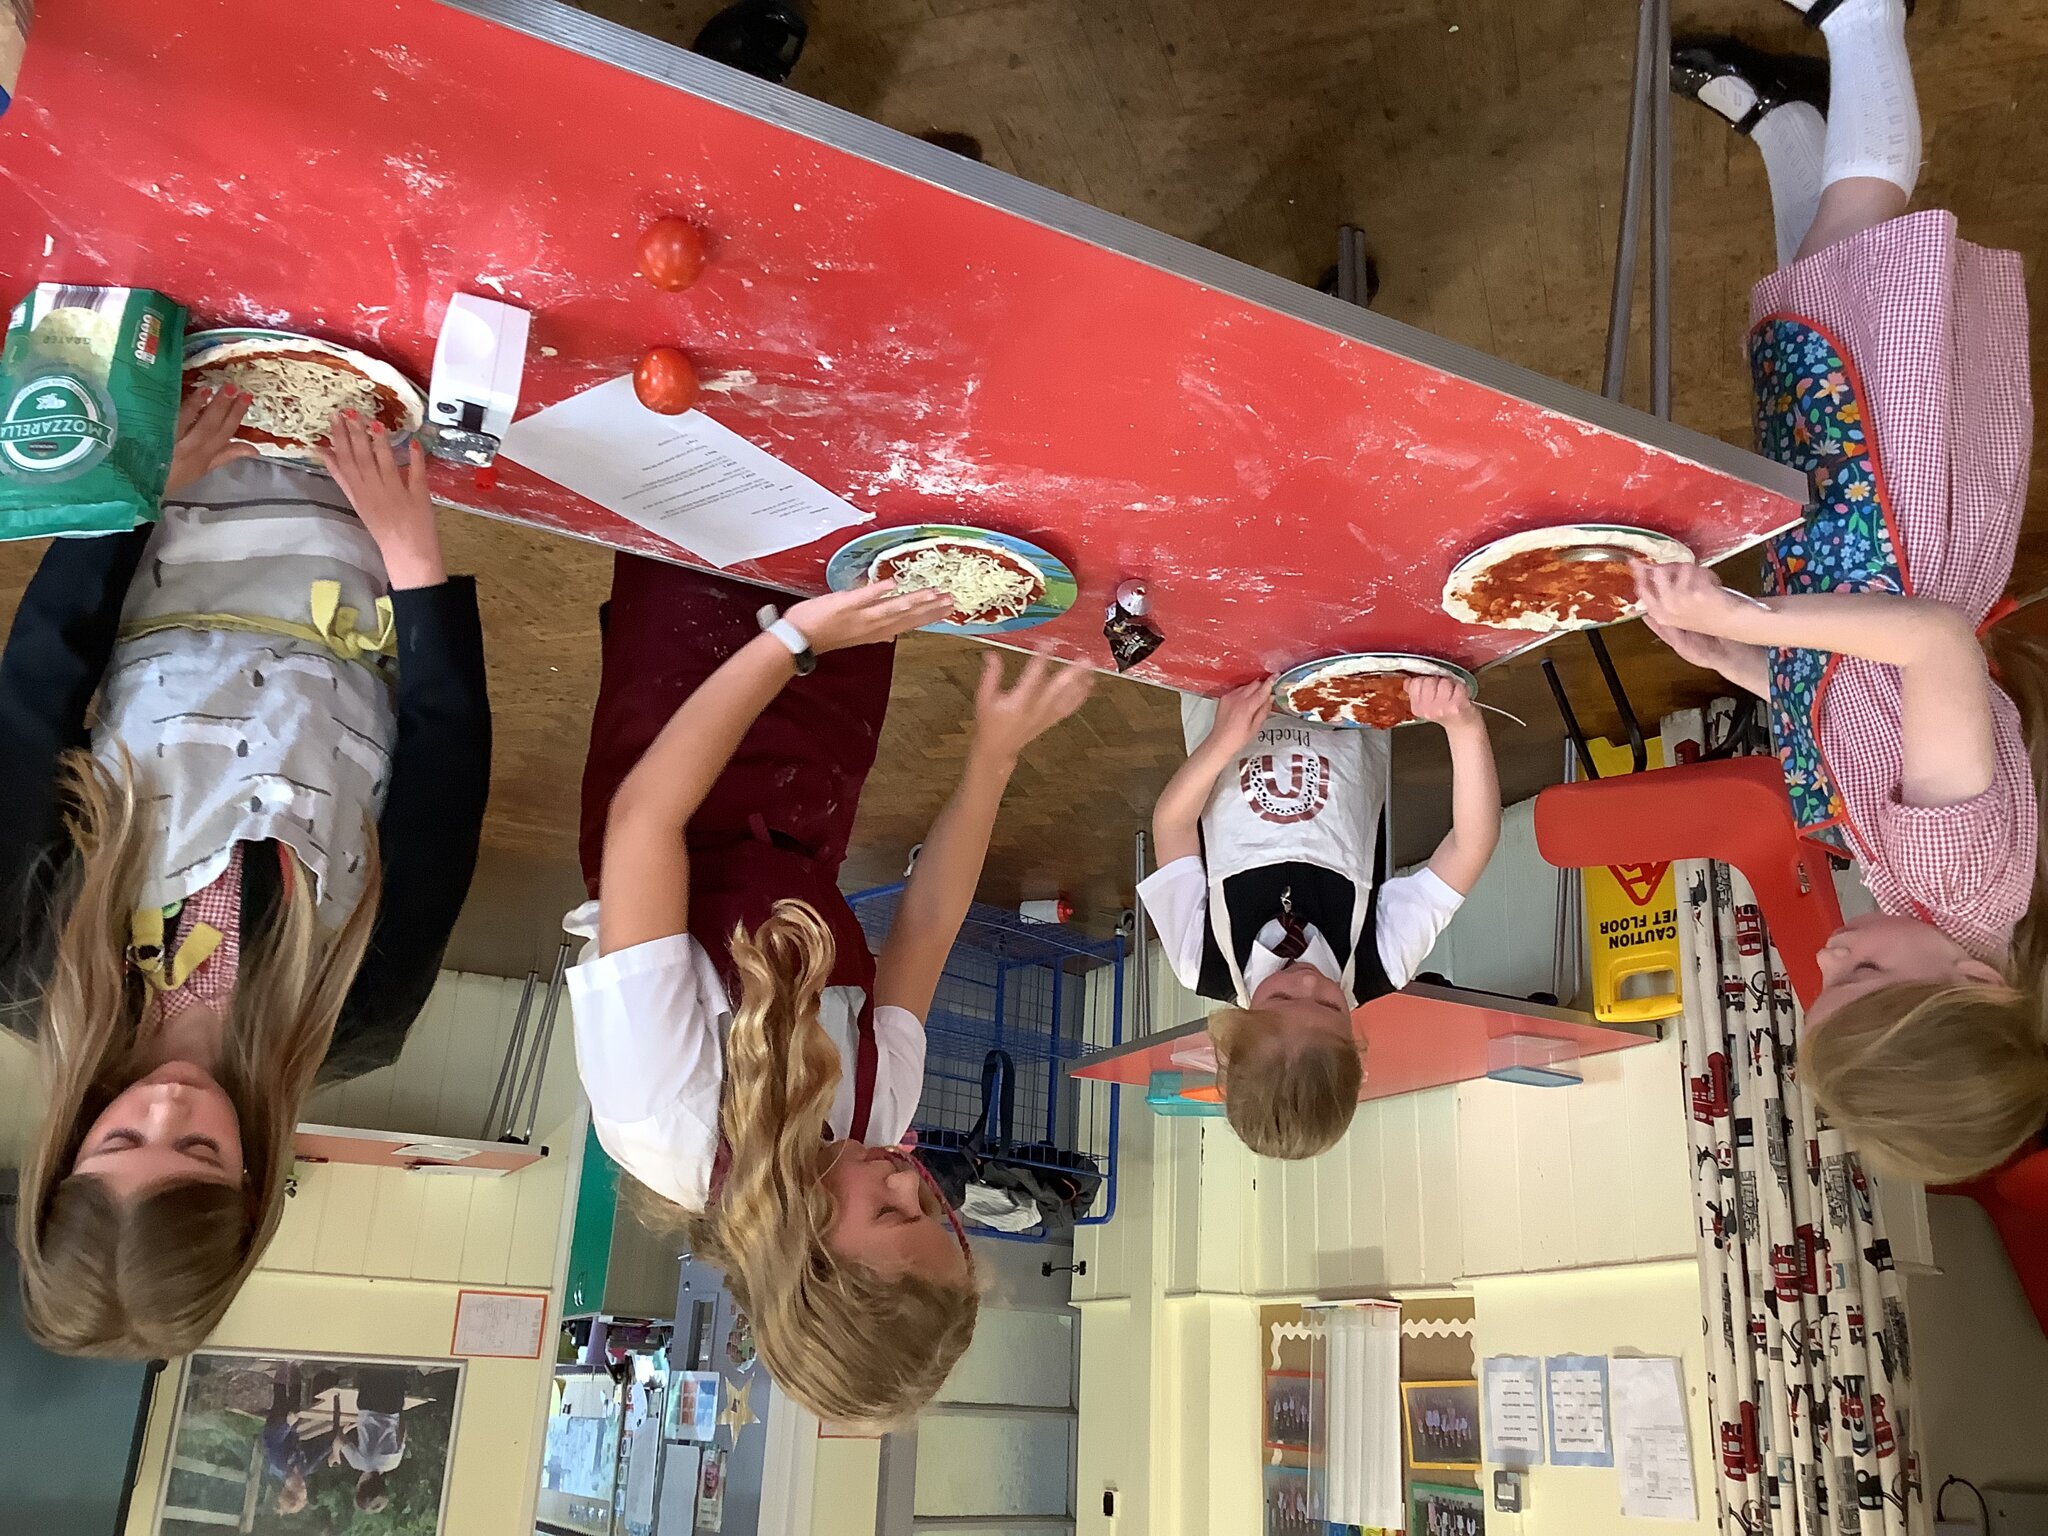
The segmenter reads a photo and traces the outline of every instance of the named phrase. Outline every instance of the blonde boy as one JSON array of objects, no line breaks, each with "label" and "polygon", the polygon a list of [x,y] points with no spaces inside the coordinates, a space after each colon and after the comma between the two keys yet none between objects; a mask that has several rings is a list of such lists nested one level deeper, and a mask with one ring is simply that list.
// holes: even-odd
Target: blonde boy
[{"label": "blonde boy", "polygon": [[1386,732],[1326,727],[1271,712],[1269,682],[1246,685],[1217,702],[1184,697],[1183,716],[1191,755],[1163,792],[1153,814],[1158,869],[1138,890],[1175,973],[1185,986],[1228,1005],[1209,1019],[1229,1121],[1246,1146],[1266,1156],[1296,1160],[1317,1155],[1342,1138],[1357,1104],[1363,1069],[1350,1025],[1353,1008],[1406,985],[1478,878],[1499,839],[1500,811],[1497,778],[1485,723],[1461,683],[1417,676],[1407,686],[1414,716],[1443,725],[1453,764],[1453,825],[1423,870],[1379,883],[1375,857],[1390,765]]}]

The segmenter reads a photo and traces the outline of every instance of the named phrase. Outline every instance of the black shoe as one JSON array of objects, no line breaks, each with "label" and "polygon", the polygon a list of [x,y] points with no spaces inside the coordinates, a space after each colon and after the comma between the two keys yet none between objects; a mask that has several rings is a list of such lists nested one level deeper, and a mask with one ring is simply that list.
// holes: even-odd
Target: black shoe
[{"label": "black shoe", "polygon": [[[1804,5],[1798,0],[1785,0],[1794,10],[1799,11],[1808,27],[1818,29],[1827,18],[1843,4],[1846,0],[1808,0]],[[1903,0],[1907,17],[1914,15],[1916,0]]]},{"label": "black shoe", "polygon": [[1793,101],[1807,102],[1826,114],[1829,74],[1826,61],[1807,56],[1766,54],[1733,38],[1685,38],[1674,40],[1670,82],[1674,93],[1701,103],[1725,118],[1725,114],[1702,100],[1701,93],[1711,81],[1733,76],[1745,82],[1755,94],[1756,103],[1741,119],[1729,119],[1737,131],[1747,136],[1770,110]]},{"label": "black shoe", "polygon": [[799,8],[786,0],[741,0],[714,15],[703,27],[692,45],[692,51],[775,84],[785,84],[801,55],[807,36],[807,25]]}]

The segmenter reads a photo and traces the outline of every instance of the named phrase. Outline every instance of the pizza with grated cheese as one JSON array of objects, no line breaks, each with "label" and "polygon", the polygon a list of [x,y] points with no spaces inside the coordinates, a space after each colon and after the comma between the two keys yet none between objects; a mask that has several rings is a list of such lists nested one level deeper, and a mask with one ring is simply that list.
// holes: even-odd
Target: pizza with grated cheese
[{"label": "pizza with grated cheese", "polygon": [[312,460],[336,413],[352,410],[375,420],[395,435],[417,430],[423,418],[423,403],[417,390],[394,369],[349,350],[307,338],[303,340],[248,340],[231,342],[197,351],[186,362],[187,387],[196,391],[231,386],[249,394],[252,401],[236,438],[252,443],[266,456]]},{"label": "pizza with grated cheese", "polygon": [[1045,575],[1029,562],[999,545],[953,538],[932,538],[912,541],[877,554],[868,571],[871,581],[894,580],[901,590],[941,590],[953,597],[956,606],[948,622],[963,625],[992,625],[1022,616],[1045,592]]}]

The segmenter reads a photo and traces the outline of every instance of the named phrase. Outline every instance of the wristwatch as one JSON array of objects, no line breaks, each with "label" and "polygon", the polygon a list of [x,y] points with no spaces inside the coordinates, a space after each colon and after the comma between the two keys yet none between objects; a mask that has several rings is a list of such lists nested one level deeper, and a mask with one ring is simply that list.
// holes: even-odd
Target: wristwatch
[{"label": "wristwatch", "polygon": [[796,675],[803,676],[811,674],[816,668],[817,658],[805,636],[771,604],[762,607],[757,614],[757,620],[763,632],[772,636],[788,649],[793,659]]}]

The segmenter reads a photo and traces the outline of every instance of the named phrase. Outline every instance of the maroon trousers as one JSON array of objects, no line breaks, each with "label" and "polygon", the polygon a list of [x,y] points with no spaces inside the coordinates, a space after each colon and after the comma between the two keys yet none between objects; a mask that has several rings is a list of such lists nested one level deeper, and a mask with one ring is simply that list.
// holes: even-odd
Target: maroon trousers
[{"label": "maroon trousers", "polygon": [[[863,784],[873,764],[888,701],[893,664],[892,643],[836,651],[820,657],[815,671],[786,685],[751,728],[685,832],[691,863],[689,929],[734,984],[727,956],[735,926],[752,931],[784,897],[807,901],[833,931],[837,954],[831,985],[859,986],[865,998],[856,1078],[873,1083],[871,1010],[875,966],[862,929],[837,884]],[[606,817],[614,793],[681,704],[727,659],[759,633],[757,610],[781,597],[768,589],[626,553],[616,555],[611,599],[601,612],[602,672],[582,786],[579,853],[588,892],[598,897]]]}]

